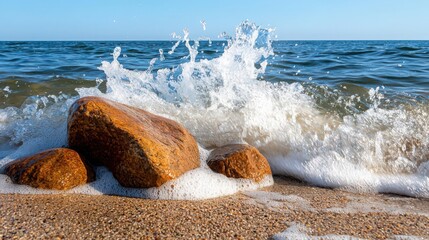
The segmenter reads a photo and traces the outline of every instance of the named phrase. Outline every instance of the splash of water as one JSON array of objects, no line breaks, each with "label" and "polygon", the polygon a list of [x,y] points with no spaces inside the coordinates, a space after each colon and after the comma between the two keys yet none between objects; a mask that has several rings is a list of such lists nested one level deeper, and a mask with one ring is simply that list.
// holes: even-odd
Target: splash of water
[{"label": "splash of water", "polygon": [[[115,48],[112,62],[103,61],[100,68],[106,75],[106,92],[99,91],[98,87],[77,89],[80,97],[92,95],[100,96],[148,110],[178,121],[185,125],[196,138],[203,152],[212,147],[244,142],[254,145],[268,158],[274,173],[296,177],[320,186],[337,187],[361,191],[390,192],[414,196],[429,197],[429,139],[428,106],[424,104],[384,108],[384,97],[379,88],[367,90],[366,97],[367,109],[360,111],[351,111],[362,101],[361,96],[336,96],[331,104],[342,106],[345,114],[339,115],[320,108],[317,99],[307,94],[308,88],[298,83],[274,83],[261,80],[270,58],[274,56],[271,39],[272,30],[259,27],[251,22],[245,21],[237,27],[234,38],[224,34],[227,41],[223,54],[219,58],[197,60],[199,41],[190,42],[188,30],[184,31],[183,37],[173,35],[178,40],[168,53],[172,55],[180,44],[184,44],[189,52],[188,61],[170,69],[152,70],[158,58],[153,58],[147,71],[130,71],[119,63],[120,47]],[[65,119],[67,108],[74,99],[66,96],[60,101],[49,100],[45,105],[41,99],[25,105],[23,109],[9,108],[1,111],[0,118],[1,165],[20,156],[46,148],[65,145]],[[193,181],[185,176],[179,180],[185,183],[180,191],[156,194],[142,193],[130,193],[122,189],[117,194],[170,198],[202,198],[218,196],[249,188],[255,188],[255,185],[220,178],[203,167],[188,175],[198,179]],[[224,190],[215,187],[202,190],[198,184],[224,186]],[[330,98],[336,94],[328,91],[322,98]],[[48,132],[41,126],[53,126],[53,132]],[[109,182],[107,176],[96,183]],[[49,135],[59,136],[54,141]],[[272,178],[263,184],[271,184]]]},{"label": "splash of water", "polygon": [[201,20],[200,22],[202,27],[205,32],[206,30],[206,21],[205,20]]}]

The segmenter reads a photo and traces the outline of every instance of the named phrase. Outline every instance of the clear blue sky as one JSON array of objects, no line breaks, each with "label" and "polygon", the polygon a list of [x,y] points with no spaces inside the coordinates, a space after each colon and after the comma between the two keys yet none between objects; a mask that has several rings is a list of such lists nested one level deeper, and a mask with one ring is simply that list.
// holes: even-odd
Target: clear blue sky
[{"label": "clear blue sky", "polygon": [[[247,18],[259,25],[275,27],[279,39],[429,39],[429,0],[270,0],[230,0],[191,0],[187,1],[157,0],[148,1],[137,0],[0,0],[0,40],[154,40],[171,39],[170,34],[174,32],[180,33],[184,27],[191,31],[191,37],[207,36],[217,39],[218,34],[224,31],[232,33],[237,25]],[[203,32],[200,21],[204,19],[207,23],[207,30]]]}]

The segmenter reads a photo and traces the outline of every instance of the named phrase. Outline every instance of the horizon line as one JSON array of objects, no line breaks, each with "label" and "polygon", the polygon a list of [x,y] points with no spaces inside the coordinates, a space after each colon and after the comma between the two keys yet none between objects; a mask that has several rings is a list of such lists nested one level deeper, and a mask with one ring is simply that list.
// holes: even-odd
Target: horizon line
[{"label": "horizon line", "polygon": [[[85,42],[83,41],[90,42],[104,42],[108,41],[115,42],[127,42],[150,41],[160,41],[158,42],[165,41],[172,42],[182,41],[184,40],[171,39],[173,40],[161,39],[157,39],[153,40],[149,39],[139,39],[141,40],[133,39],[112,39],[100,40],[82,39],[76,40],[78,39],[64,40],[65,39],[60,40],[56,39],[50,40],[1,40],[0,38],[0,42],[72,42],[77,41]],[[429,39],[273,39],[272,42],[279,41],[429,41]],[[210,40],[213,42],[222,42],[227,41],[227,39],[223,40],[215,39],[217,40]],[[205,39],[203,40],[198,40],[200,42],[206,42],[210,41]],[[190,41],[196,41],[196,40],[190,39]]]}]

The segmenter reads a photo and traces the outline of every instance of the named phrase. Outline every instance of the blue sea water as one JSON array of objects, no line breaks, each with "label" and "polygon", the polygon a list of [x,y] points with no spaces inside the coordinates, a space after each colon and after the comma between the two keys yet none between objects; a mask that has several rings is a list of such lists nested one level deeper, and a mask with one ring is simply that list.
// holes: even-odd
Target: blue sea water
[{"label": "blue sea water", "polygon": [[[295,82],[328,86],[334,88],[341,88],[341,84],[351,84],[359,87],[368,88],[384,86],[387,92],[393,94],[427,98],[429,93],[429,83],[428,79],[429,65],[429,41],[273,41],[274,56],[270,58],[268,67],[262,78],[267,81],[282,81],[290,83]],[[3,88],[9,86],[14,89],[17,81],[26,85],[31,83],[36,84],[53,85],[45,88],[47,92],[55,92],[56,84],[83,86],[88,86],[89,82],[104,78],[104,73],[97,69],[101,62],[109,59],[113,48],[120,45],[123,49],[121,61],[128,69],[137,70],[146,70],[149,66],[150,60],[159,56],[159,49],[169,49],[174,45],[175,41],[136,41],[122,42],[118,41],[94,42],[0,42],[0,83]],[[224,52],[226,41],[215,41],[210,44],[206,41],[201,41],[197,59],[212,59],[218,57]],[[187,61],[188,50],[184,45],[180,45],[174,55],[168,55],[165,61],[161,62],[154,67],[154,71],[164,68],[172,68]],[[7,100],[2,97],[1,103],[7,106]],[[19,91],[28,91],[27,87],[21,87]]]},{"label": "blue sea water", "polygon": [[[275,174],[292,176],[319,186],[379,192],[388,192],[429,198],[429,41],[272,41],[267,36],[267,31],[254,25],[237,27],[236,36],[223,41],[189,40],[186,35],[181,39],[172,41],[36,42],[0,42],[0,167],[16,158],[48,148],[66,145],[65,125],[68,106],[78,97],[96,95],[139,107],[174,119],[185,125],[196,138],[202,149],[209,150],[214,147],[234,142],[246,142],[256,146],[268,159]],[[218,193],[201,197],[213,197]],[[48,124],[52,129],[43,129]]]}]

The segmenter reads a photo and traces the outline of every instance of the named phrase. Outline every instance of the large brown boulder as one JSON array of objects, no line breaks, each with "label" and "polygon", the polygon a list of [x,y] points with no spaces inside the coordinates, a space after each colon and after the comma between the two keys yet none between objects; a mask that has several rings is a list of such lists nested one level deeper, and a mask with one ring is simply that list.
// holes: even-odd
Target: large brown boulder
[{"label": "large brown boulder", "polygon": [[268,161],[255,147],[245,144],[231,144],[213,150],[209,156],[207,162],[208,166],[214,171],[223,174],[228,177],[252,179],[258,182],[262,180],[264,176],[272,174]]},{"label": "large brown boulder", "polygon": [[178,177],[187,171],[199,167],[200,163],[198,147],[194,137],[182,126],[174,121],[148,112],[143,110],[98,97],[85,97],[78,100],[71,106],[68,121],[68,140],[69,146],[86,156],[89,160],[107,166],[122,186],[129,187],[145,188],[152,187],[157,187],[168,181]]},{"label": "large brown boulder", "polygon": [[31,156],[25,157],[17,160],[7,165],[5,171],[14,183],[28,185],[37,188],[63,190],[70,189],[79,185],[84,184],[93,180],[95,175],[91,167],[86,164],[81,158],[79,154],[73,150],[64,148],[57,148],[44,151]]}]

